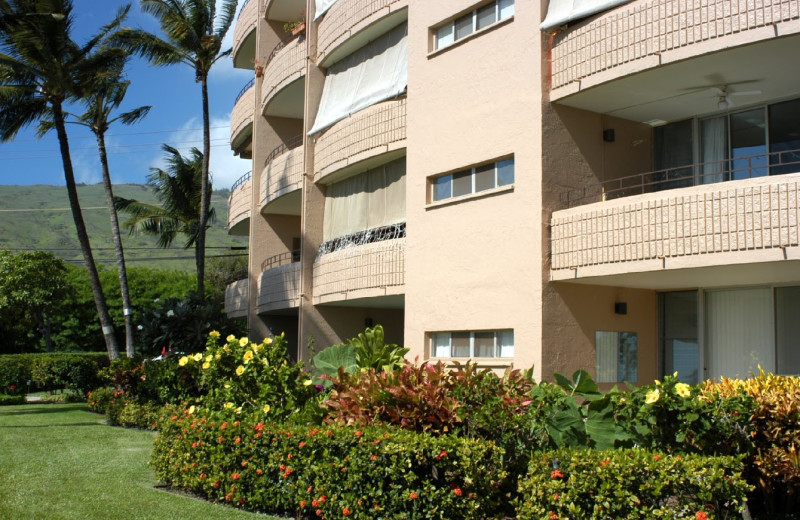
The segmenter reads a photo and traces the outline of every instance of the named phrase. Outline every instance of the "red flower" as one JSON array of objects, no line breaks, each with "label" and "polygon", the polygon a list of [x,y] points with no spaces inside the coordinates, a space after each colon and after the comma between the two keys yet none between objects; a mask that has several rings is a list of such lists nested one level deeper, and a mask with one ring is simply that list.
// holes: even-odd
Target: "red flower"
[{"label": "red flower", "polygon": [[299,507],[301,508],[305,508],[306,506],[306,502],[305,500],[301,500],[299,503]]},{"label": "red flower", "polygon": [[351,514],[351,510],[349,508],[345,507],[342,510],[342,515],[344,516],[348,516]]},{"label": "red flower", "polygon": [[318,516],[322,516],[322,511],[321,509],[317,509],[315,512],[316,515]]},{"label": "red flower", "polygon": [[223,422],[221,426],[220,427],[221,430],[225,430],[227,428],[228,424],[227,422]]},{"label": "red flower", "polygon": [[196,448],[197,446],[197,442],[193,442],[191,445],[192,448]]},{"label": "red flower", "polygon": [[443,458],[447,457],[447,452],[444,450],[443,450],[437,455],[436,459],[439,460],[443,459]]},{"label": "red flower", "polygon": [[248,461],[242,461],[241,465],[242,467],[246,467],[248,465]]},{"label": "red flower", "polygon": [[453,493],[457,496],[461,496],[463,493],[461,489],[457,487],[453,489]]},{"label": "red flower", "polygon": [[238,480],[240,478],[240,474],[237,472],[232,475],[232,479],[234,480]]},{"label": "red flower", "polygon": [[298,446],[300,447],[298,448],[302,448],[306,446],[306,443],[303,441],[301,441]]},{"label": "red flower", "polygon": [[562,478],[565,476],[559,469],[556,469],[551,472],[551,479]]},{"label": "red flower", "polygon": [[213,487],[218,488],[219,488],[221,484],[219,480],[218,480],[214,482]]},{"label": "red flower", "polygon": [[558,519],[558,515],[555,513],[551,511],[549,511],[550,517],[549,515],[550,520],[556,520]]},{"label": "red flower", "polygon": [[[15,389],[15,385],[13,384],[9,386],[10,391]],[[90,394],[89,392],[88,397],[91,397],[91,393]]]},{"label": "red flower", "polygon": [[557,493],[556,492],[553,496],[553,500],[558,500],[560,495]]},{"label": "red flower", "polygon": [[244,497],[240,499],[239,502],[240,504],[244,504],[246,500]]},{"label": "red flower", "polygon": [[240,421],[239,420],[235,420],[233,423],[234,426],[238,426],[240,425]]},{"label": "red flower", "polygon": [[235,444],[239,444],[241,441],[241,439],[238,435],[234,440]]},{"label": "red flower", "polygon": [[653,459],[656,461],[660,460],[660,455],[654,455]]},{"label": "red flower", "polygon": [[264,426],[264,424],[260,422],[254,427],[255,431],[259,432],[263,430]]},{"label": "red flower", "polygon": [[321,503],[325,503],[327,500],[327,499],[326,495],[321,495],[319,499]]},{"label": "red flower", "polygon": [[356,438],[357,437],[359,437],[363,436],[363,432],[361,430],[357,430],[355,433]]},{"label": "red flower", "polygon": [[232,498],[232,494],[230,493],[229,493],[227,494],[226,494],[224,498],[226,500],[224,501],[228,501]]},{"label": "red flower", "polygon": [[374,461],[379,458],[378,457],[378,456],[374,454],[370,455],[370,461]]},{"label": "red flower", "polygon": [[708,519],[708,515],[706,512],[702,511],[698,511],[695,515],[696,520],[706,520]]},{"label": "red flower", "polygon": [[606,466],[610,463],[610,459],[606,459],[600,462],[601,466],[605,467]]},{"label": "red flower", "polygon": [[409,496],[409,499],[412,500],[417,499],[419,495],[418,494],[417,492],[411,492]]},{"label": "red flower", "polygon": [[318,507],[319,505],[319,501],[317,499],[313,499],[311,503],[313,507]]}]

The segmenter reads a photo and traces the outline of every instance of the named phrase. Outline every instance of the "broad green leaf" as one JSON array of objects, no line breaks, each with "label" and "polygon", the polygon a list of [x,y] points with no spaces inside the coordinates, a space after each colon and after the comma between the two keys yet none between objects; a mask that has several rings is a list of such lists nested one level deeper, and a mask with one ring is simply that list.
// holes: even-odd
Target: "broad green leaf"
[{"label": "broad green leaf", "polygon": [[350,344],[338,344],[329,347],[321,351],[315,355],[313,360],[314,370],[314,383],[323,385],[326,388],[332,385],[331,379],[320,379],[321,375],[326,374],[332,378],[337,377],[340,366],[348,373],[352,374],[357,370],[358,366],[356,362],[356,347]]}]

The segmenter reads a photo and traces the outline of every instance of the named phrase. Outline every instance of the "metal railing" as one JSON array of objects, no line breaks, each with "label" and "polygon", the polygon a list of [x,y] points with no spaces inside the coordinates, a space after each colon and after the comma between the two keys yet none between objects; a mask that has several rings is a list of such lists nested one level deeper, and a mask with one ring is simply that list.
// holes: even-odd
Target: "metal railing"
[{"label": "metal railing", "polygon": [[232,186],[230,190],[231,193],[235,192],[239,187],[243,186],[243,184],[250,180],[252,172],[247,172],[247,173],[240,177]]},{"label": "metal railing", "polygon": [[591,203],[642,194],[749,178],[800,172],[800,149],[795,149],[733,158],[722,160],[691,164],[628,176],[601,182],[597,185],[579,190],[572,190],[562,195],[561,199],[569,208]]},{"label": "metal railing", "polygon": [[234,107],[242,97],[250,88],[254,86],[255,80],[255,78],[251,78],[239,92],[236,97],[234,103]]},{"label": "metal railing", "polygon": [[292,264],[300,261],[300,250],[296,249],[291,251],[272,256],[263,261],[261,265],[261,271],[262,273],[268,270],[282,266]]},{"label": "metal railing", "polygon": [[269,153],[264,162],[264,167],[270,164],[270,162],[280,155],[290,150],[300,147],[303,143],[303,134],[296,136],[289,139],[285,142],[275,148]]},{"label": "metal railing", "polygon": [[305,33],[300,33],[302,34],[294,35],[290,34],[283,38],[279,42],[273,49],[270,54],[267,58],[263,66],[265,69],[278,53],[290,43],[295,40],[302,41],[305,37]]},{"label": "metal railing", "polygon": [[241,5],[241,6],[237,15],[237,21],[241,14],[244,10],[250,0],[244,0]]}]

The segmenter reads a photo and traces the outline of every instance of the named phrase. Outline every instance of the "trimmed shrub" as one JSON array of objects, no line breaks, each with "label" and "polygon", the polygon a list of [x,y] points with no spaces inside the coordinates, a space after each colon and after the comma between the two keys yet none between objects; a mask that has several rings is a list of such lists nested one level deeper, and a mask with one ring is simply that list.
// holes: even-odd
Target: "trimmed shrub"
[{"label": "trimmed shrub", "polygon": [[601,451],[573,449],[563,449],[553,452],[535,455],[532,459],[528,474],[520,483],[517,513],[518,520],[573,518],[588,520],[616,518],[649,520],[655,518],[725,519],[741,517],[749,487],[741,475],[742,463],[740,458],[731,456],[669,455],[638,449]]},{"label": "trimmed shrub", "polygon": [[111,402],[117,396],[113,395],[118,391],[110,387],[99,387],[87,393],[87,406],[89,410],[96,413],[105,414]]},{"label": "trimmed shrub", "polygon": [[0,356],[0,392],[5,394],[14,396],[27,394],[28,389],[28,383],[31,379],[31,369],[30,356],[24,355],[9,354]]},{"label": "trimmed shrub", "polygon": [[[27,386],[28,380],[32,382],[31,390],[55,391],[60,390],[73,390],[84,394],[99,385],[98,371],[109,363],[106,353],[43,353],[41,354],[13,354],[0,356],[0,390],[10,394],[27,392]],[[12,384],[14,389],[9,391]]]},{"label": "trimmed shrub", "polygon": [[12,405],[25,404],[26,402],[26,397],[23,395],[9,395],[0,393],[0,406],[8,405]]},{"label": "trimmed shrub", "polygon": [[362,428],[265,425],[256,413],[243,417],[215,412],[206,414],[191,408],[166,420],[156,441],[151,464],[162,482],[175,487],[184,488],[213,500],[253,510],[309,518],[324,517],[328,519],[460,519],[498,517],[499,487],[506,474],[500,469],[503,452],[492,443],[449,436],[435,436],[390,428]]}]

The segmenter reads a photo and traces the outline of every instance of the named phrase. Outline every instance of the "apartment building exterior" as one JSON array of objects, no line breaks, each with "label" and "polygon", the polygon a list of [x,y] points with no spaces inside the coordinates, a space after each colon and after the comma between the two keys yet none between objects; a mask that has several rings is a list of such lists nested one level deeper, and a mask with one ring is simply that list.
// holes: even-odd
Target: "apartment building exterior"
[{"label": "apartment building exterior", "polygon": [[231,188],[228,231],[250,236],[249,277],[229,286],[225,308],[230,316],[247,316],[251,337],[286,332],[299,358],[307,358],[310,341],[317,349],[353,336],[370,324],[383,324],[389,340],[409,346],[411,359],[453,361],[471,359],[492,368],[533,366],[538,379],[586,367],[602,383],[645,383],[674,371],[689,382],[763,368],[782,373],[800,373],[800,277],[799,211],[800,173],[800,71],[790,59],[800,48],[800,6],[797,1],[589,0],[248,0],[241,10],[234,32],[234,65],[254,70],[254,81],[243,89],[230,115],[232,151],[252,163],[252,172]]}]

